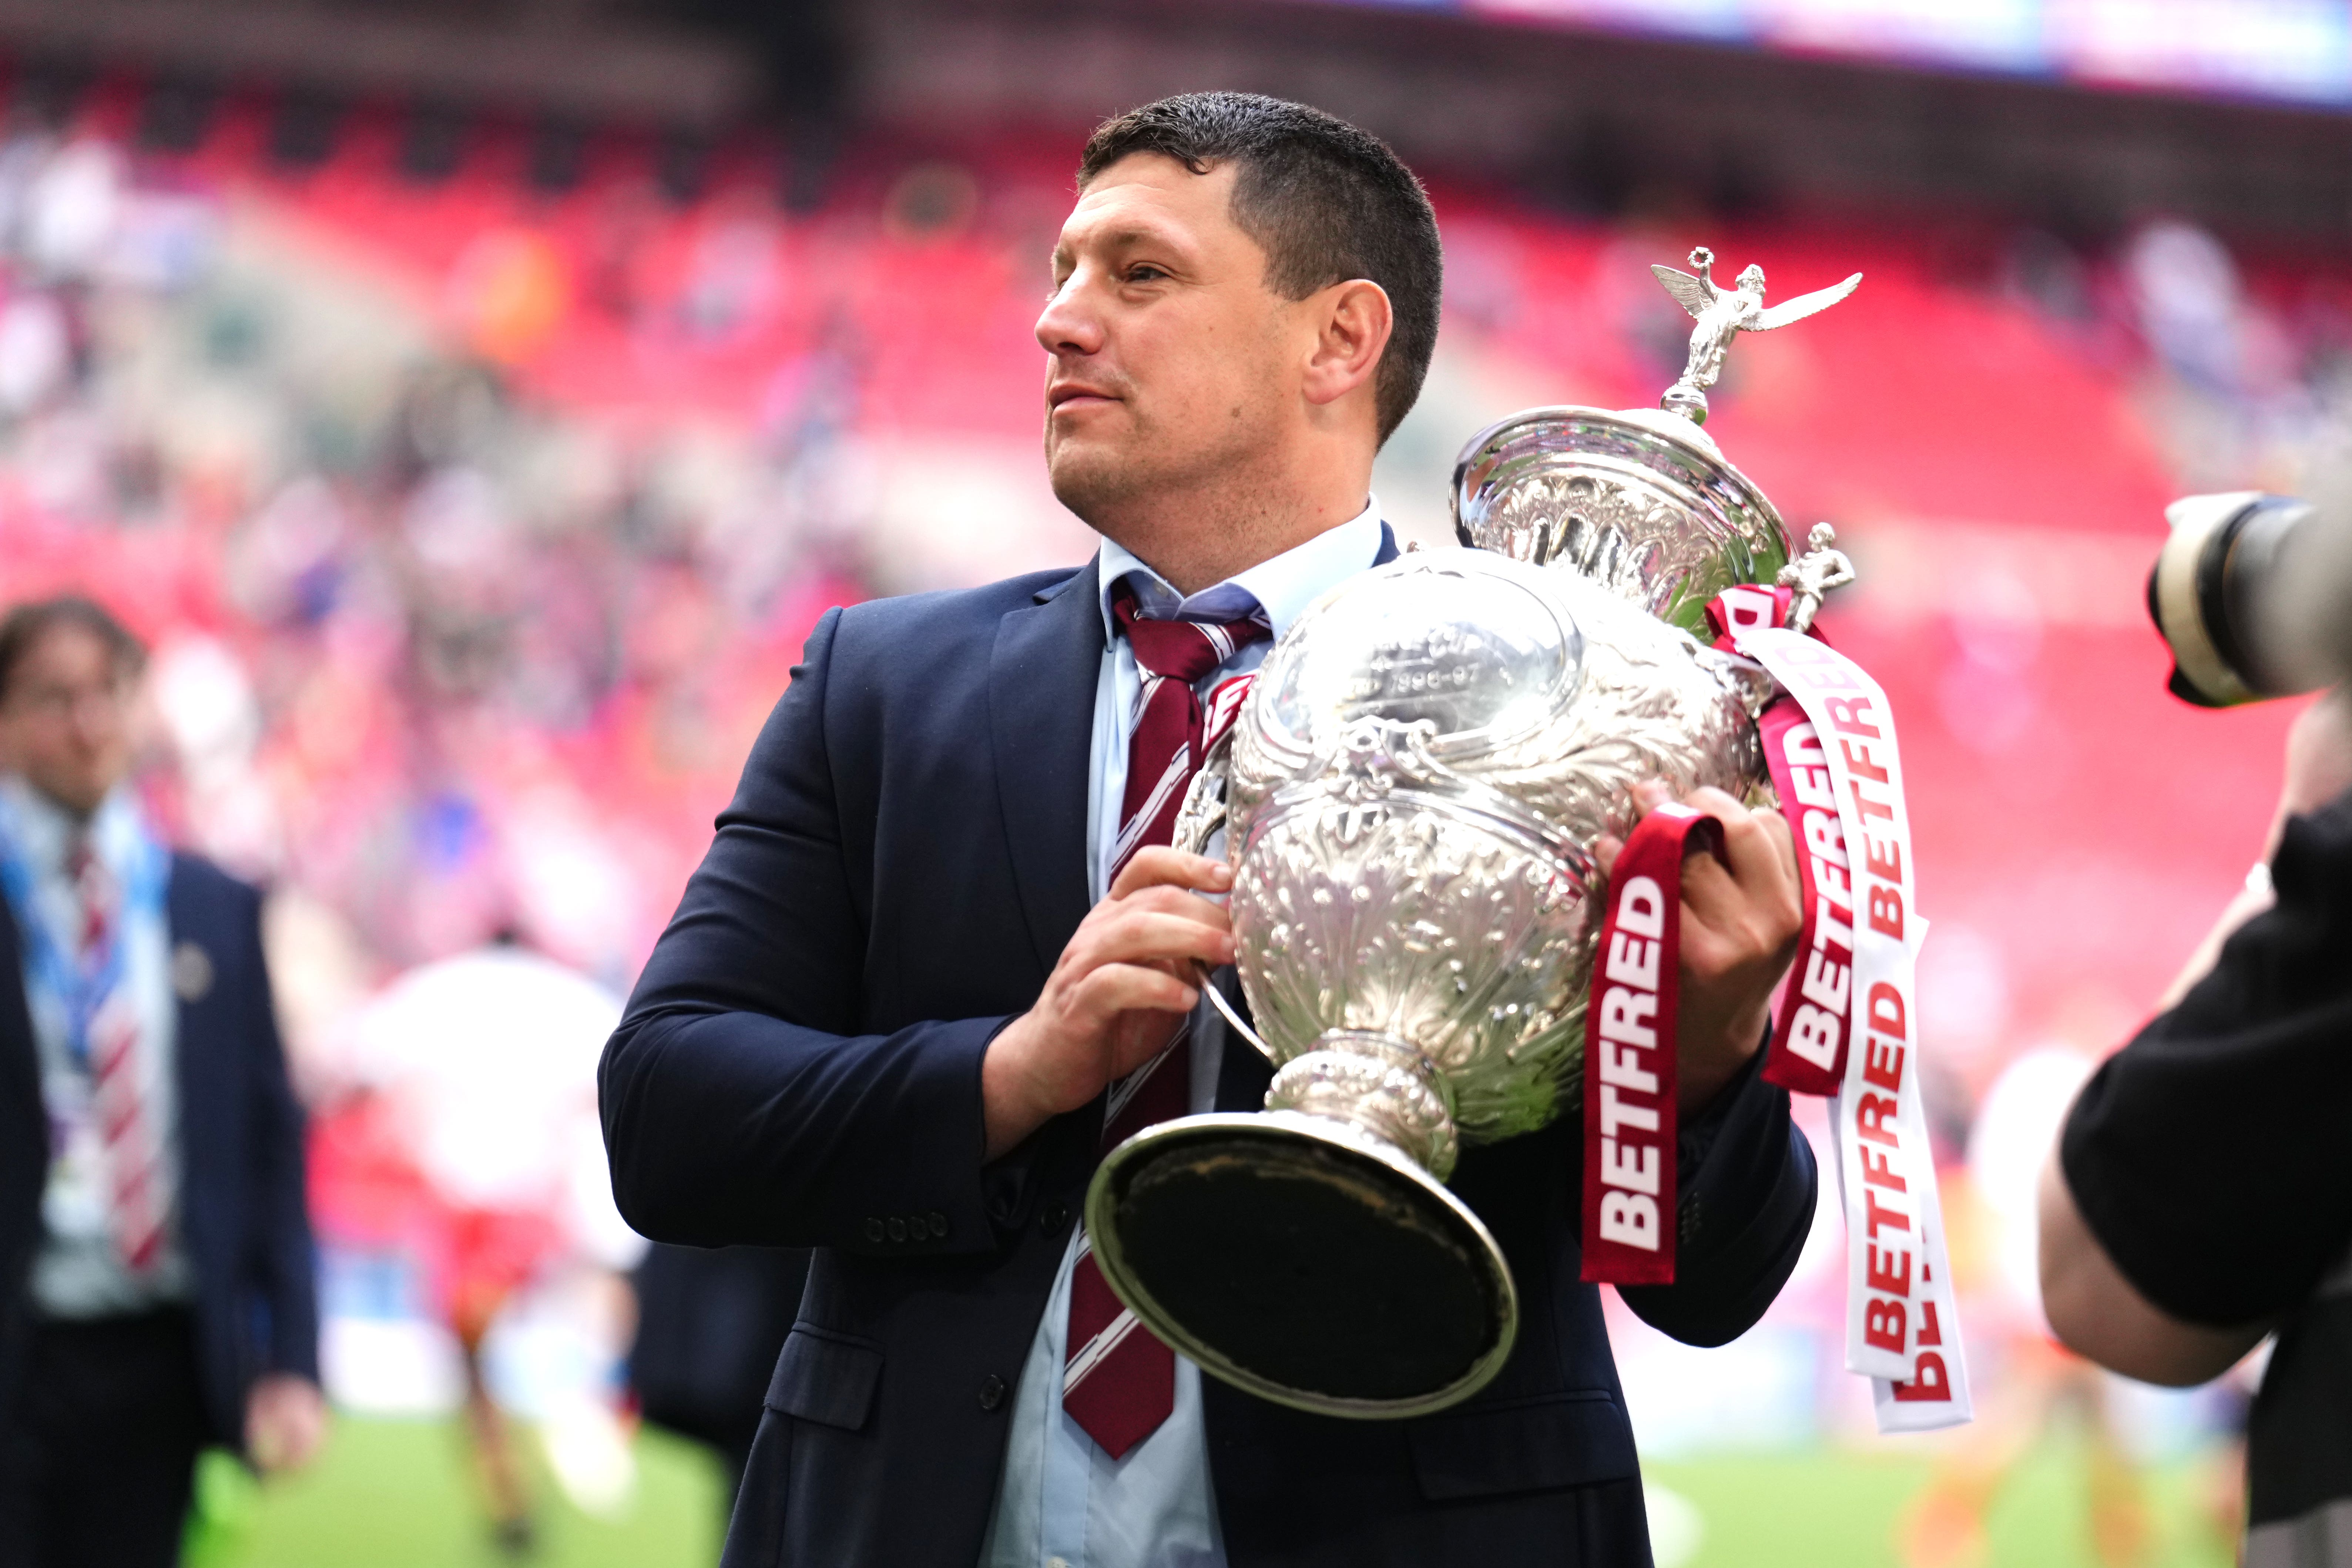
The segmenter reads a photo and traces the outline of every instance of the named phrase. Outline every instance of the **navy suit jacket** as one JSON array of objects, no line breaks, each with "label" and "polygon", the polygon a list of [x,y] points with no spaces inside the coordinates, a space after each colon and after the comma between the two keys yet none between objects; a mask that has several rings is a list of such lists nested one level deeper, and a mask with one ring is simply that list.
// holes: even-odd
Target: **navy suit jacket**
[{"label": "navy suit jacket", "polygon": [[[629,1223],[660,1241],[816,1247],[799,1318],[776,1364],[726,1552],[728,1567],[971,1568],[998,1486],[1013,1393],[1097,1154],[1101,1102],[1054,1120],[1000,1161],[984,1164],[980,1064],[992,1036],[1032,1004],[1088,905],[1087,794],[1093,705],[1104,639],[1094,566],[830,612],[818,625],[604,1058],[601,1100],[617,1200]],[[1206,1416],[1217,1505],[1233,1565],[1647,1563],[1634,1447],[1594,1288],[1577,1279],[1580,1125],[1571,1118],[1534,1135],[1464,1153],[1452,1184],[1496,1235],[1522,1291],[1524,1327],[1507,1369],[1472,1402],[1414,1422],[1351,1422],[1301,1415],[1207,1381]],[[1815,1173],[1781,1095],[1750,1073],[1685,1134],[1678,1283],[1625,1293],[1643,1317],[1685,1341],[1716,1344],[1746,1330],[1787,1278],[1811,1221]],[[1257,1110],[1271,1069],[1247,1047],[1227,1047],[1219,1109]]]},{"label": "navy suit jacket", "polygon": [[[242,1449],[246,1390],[265,1371],[318,1377],[315,1259],[305,1200],[304,1118],[289,1083],[261,944],[259,893],[198,857],[174,854],[165,894],[173,953],[192,944],[205,960],[174,962],[184,981],[178,1000],[175,1079],[179,1107],[179,1230],[194,1275],[197,1368],[214,1441]],[[47,1173],[48,1131],[39,1083],[38,1058],[24,990],[18,931],[4,900],[0,901],[0,1409],[13,1400],[33,1316],[27,1280],[42,1232],[40,1204]]]}]

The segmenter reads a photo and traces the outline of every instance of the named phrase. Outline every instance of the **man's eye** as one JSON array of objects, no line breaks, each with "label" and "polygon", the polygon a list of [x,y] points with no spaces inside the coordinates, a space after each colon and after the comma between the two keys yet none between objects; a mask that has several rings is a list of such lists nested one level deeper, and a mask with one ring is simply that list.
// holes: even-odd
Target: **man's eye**
[{"label": "man's eye", "polygon": [[1148,264],[1140,264],[1129,269],[1127,276],[1129,282],[1148,282],[1162,279],[1170,276],[1164,270]]}]

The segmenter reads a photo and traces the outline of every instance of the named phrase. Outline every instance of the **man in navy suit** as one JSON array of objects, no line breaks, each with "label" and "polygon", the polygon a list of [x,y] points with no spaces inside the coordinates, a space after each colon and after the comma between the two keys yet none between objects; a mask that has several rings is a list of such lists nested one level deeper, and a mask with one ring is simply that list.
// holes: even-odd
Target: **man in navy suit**
[{"label": "man in navy suit", "polygon": [[267,1468],[299,1464],[321,1437],[313,1256],[305,1205],[302,1119],[287,1080],[260,942],[258,894],[203,860],[163,847],[125,786],[140,646],[102,607],[80,598],[19,605],[0,627],[0,1566],[33,1568],[143,1568],[177,1563],[197,1453],[213,1443],[238,1449]]},{"label": "man in navy suit", "polygon": [[[1088,142],[1036,335],[1047,353],[1045,454],[1057,495],[1105,541],[1086,567],[829,613],[820,623],[605,1056],[601,1089],[616,1194],[632,1224],[667,1242],[814,1246],[800,1315],[777,1363],[727,1546],[728,1564],[1192,1568],[1223,1564],[1646,1564],[1648,1547],[1633,1444],[1594,1288],[1578,1282],[1579,1121],[1463,1154],[1453,1184],[1497,1237],[1523,1292],[1527,1325],[1503,1373],[1470,1403],[1417,1421],[1351,1422],[1304,1415],[1236,1392],[1104,1316],[1099,1280],[1076,1215],[1096,1159],[1148,1094],[1171,1113],[1259,1107],[1271,1068],[1200,1008],[1196,978],[1233,961],[1223,865],[1167,847],[1171,799],[1196,763],[1203,694],[1249,668],[1312,598],[1396,552],[1367,490],[1374,454],[1415,398],[1436,336],[1441,264],[1435,220],[1417,182],[1376,139],[1314,110],[1238,94],[1174,98],[1105,122]],[[1696,802],[1726,822],[1729,864],[1698,858],[1685,876],[1679,1280],[1623,1293],[1638,1313],[1685,1341],[1721,1343],[1752,1324],[1789,1273],[1811,1220],[1815,1173],[1781,1095],[1756,1076],[1769,996],[1791,952],[1799,920],[1786,831],[1711,791]]]}]

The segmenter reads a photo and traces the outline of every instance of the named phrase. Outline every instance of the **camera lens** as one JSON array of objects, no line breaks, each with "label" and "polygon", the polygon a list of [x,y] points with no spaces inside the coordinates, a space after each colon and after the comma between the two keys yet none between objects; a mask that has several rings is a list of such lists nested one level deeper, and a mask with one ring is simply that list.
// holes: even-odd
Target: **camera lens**
[{"label": "camera lens", "polygon": [[2171,532],[2149,576],[2148,601],[2152,618],[2173,652],[2176,666],[2168,687],[2177,696],[2200,706],[2223,707],[2314,689],[2330,679],[2302,616],[2293,612],[2293,574],[2320,564],[2314,546],[2322,530],[2309,503],[2292,498],[2249,491],[2183,498],[2166,509]]}]

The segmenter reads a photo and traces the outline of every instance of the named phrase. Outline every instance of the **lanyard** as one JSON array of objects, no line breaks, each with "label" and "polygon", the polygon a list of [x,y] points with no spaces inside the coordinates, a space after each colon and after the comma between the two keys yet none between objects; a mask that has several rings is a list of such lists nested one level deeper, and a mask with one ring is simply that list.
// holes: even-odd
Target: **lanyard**
[{"label": "lanyard", "polygon": [[79,956],[43,917],[38,905],[36,879],[23,854],[24,835],[15,805],[0,795],[0,891],[4,889],[24,942],[28,983],[56,998],[65,1012],[67,1050],[73,1064],[86,1074],[89,1068],[89,1044],[96,1016],[119,986],[126,966],[123,915],[159,903],[168,868],[168,856],[133,818],[132,847],[125,866],[119,911],[96,952]]}]

